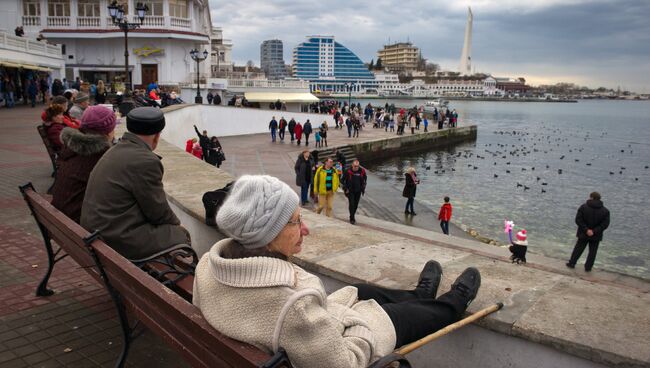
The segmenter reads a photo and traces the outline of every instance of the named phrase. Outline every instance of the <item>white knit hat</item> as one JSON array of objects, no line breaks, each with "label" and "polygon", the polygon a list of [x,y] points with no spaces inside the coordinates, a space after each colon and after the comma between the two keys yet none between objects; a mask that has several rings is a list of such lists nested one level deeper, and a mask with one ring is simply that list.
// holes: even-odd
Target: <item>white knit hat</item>
[{"label": "white knit hat", "polygon": [[528,245],[527,240],[527,231],[524,229],[523,229],[516,234],[516,239],[514,242],[515,244],[522,245]]},{"label": "white knit hat", "polygon": [[232,187],[226,200],[217,213],[216,220],[218,228],[228,236],[234,239],[248,249],[253,249],[263,247],[270,243],[282,230],[288,223],[299,204],[298,196],[289,186],[275,177],[263,175],[244,175],[238,179]]}]

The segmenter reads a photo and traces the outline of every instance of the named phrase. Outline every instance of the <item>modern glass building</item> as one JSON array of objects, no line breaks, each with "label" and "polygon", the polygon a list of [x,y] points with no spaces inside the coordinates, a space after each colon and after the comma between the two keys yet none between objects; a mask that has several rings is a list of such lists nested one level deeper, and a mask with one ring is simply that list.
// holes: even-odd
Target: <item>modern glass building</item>
[{"label": "modern glass building", "polygon": [[287,71],[284,63],[283,54],[283,44],[281,40],[275,39],[273,40],[267,40],[263,41],[260,47],[260,61],[261,67],[264,71],[268,79],[284,79],[287,75]]},{"label": "modern glass building", "polygon": [[336,42],[333,36],[308,36],[306,41],[295,47],[293,51],[293,60],[292,73],[295,78],[311,81],[312,90],[317,90],[333,92],[346,92],[349,85],[353,90],[359,91],[369,87],[374,87],[376,83],[374,75],[354,53],[340,43]]}]

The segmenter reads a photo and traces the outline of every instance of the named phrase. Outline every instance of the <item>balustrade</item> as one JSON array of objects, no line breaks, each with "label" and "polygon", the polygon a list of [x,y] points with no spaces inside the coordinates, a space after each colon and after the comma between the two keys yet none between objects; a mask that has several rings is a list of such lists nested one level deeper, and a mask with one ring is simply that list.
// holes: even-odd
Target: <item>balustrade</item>
[{"label": "balustrade", "polygon": [[40,16],[23,16],[22,19],[22,25],[25,26],[40,26],[41,24],[41,20]]},{"label": "balustrade", "polygon": [[70,25],[70,17],[60,16],[48,16],[47,19],[47,26],[50,27],[69,27]]},{"label": "balustrade", "polygon": [[170,16],[171,25],[172,27],[185,28],[190,29],[191,27],[191,20],[187,18],[171,17]]},{"label": "balustrade", "polygon": [[100,27],[100,18],[98,17],[78,17],[77,19],[77,23],[78,27]]}]

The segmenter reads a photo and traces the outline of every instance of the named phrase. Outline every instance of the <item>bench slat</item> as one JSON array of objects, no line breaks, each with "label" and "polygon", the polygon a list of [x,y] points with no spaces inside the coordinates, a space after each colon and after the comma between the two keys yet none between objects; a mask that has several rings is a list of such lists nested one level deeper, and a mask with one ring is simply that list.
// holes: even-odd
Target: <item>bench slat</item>
[{"label": "bench slat", "polygon": [[[171,290],[149,276],[143,276],[143,272],[101,241],[96,241],[92,244],[112,285],[128,302],[136,307],[135,311],[139,318],[143,316],[155,316],[161,329],[161,336],[185,336],[184,344],[191,345],[193,355],[209,358],[211,367],[256,367],[271,357],[254,347],[231,339],[221,334],[208,324],[197,307],[190,304]],[[228,365],[223,365],[218,362],[224,362]],[[187,352],[180,350],[183,355]]]}]

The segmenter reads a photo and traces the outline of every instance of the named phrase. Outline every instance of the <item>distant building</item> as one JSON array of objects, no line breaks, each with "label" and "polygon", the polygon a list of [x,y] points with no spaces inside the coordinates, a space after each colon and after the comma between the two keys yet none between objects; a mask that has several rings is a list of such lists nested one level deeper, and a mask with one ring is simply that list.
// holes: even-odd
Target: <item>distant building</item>
[{"label": "distant building", "polygon": [[310,81],[312,90],[316,90],[332,92],[345,92],[350,87],[354,91],[359,91],[376,84],[374,75],[358,57],[346,47],[335,41],[334,36],[308,36],[306,41],[295,47],[293,51],[293,77]]},{"label": "distant building", "polygon": [[496,89],[503,91],[506,95],[509,94],[525,94],[529,91],[531,87],[526,85],[525,79],[521,78],[494,78],[496,82]]},{"label": "distant building", "polygon": [[232,51],[232,41],[228,39],[223,39],[223,32],[221,27],[212,27],[211,38],[211,51],[212,77],[215,78],[225,73],[232,72],[233,68],[231,59]]},{"label": "distant building", "polygon": [[381,59],[381,65],[389,71],[402,73],[415,71],[418,67],[420,56],[419,48],[415,47],[409,42],[403,42],[399,43],[395,43],[390,45],[385,45],[383,49],[377,52],[378,59]]},{"label": "distant building", "polygon": [[263,41],[260,47],[260,64],[268,79],[283,79],[288,76],[283,56],[283,45],[282,40],[274,39],[272,40],[267,40]]}]

